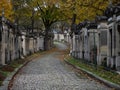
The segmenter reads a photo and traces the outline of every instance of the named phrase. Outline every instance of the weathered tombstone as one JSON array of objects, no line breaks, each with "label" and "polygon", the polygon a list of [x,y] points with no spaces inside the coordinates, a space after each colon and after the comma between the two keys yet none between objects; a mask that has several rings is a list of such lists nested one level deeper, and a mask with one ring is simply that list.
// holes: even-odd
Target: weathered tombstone
[{"label": "weathered tombstone", "polygon": [[97,64],[97,60],[98,52],[97,54],[98,50],[98,42],[99,44],[98,40],[99,42],[98,37],[97,24],[93,21],[94,22],[90,22],[87,27],[89,36],[89,41],[88,39],[89,43],[88,42],[89,46],[88,44],[89,48],[90,60],[90,61],[96,65]]},{"label": "weathered tombstone", "polygon": [[108,30],[107,19],[109,19],[105,16],[98,16],[97,19],[98,25],[97,30],[98,28],[98,33],[99,37],[97,38],[99,38],[98,49],[98,55],[97,59],[98,65],[101,65],[103,61],[104,62],[108,63],[107,62],[107,60],[105,61],[105,58],[107,58],[107,34]]},{"label": "weathered tombstone", "polygon": [[109,9],[107,9],[106,13],[108,16],[109,17],[108,22],[109,29],[108,36],[108,53],[107,57],[108,55],[107,60],[107,65],[114,69],[115,69],[119,70],[120,64],[120,60],[119,62],[120,56],[119,54],[120,50],[120,46],[119,48],[120,44],[120,40],[119,42],[120,38],[119,29],[120,22],[119,24],[120,20],[120,5],[119,4],[115,6],[110,6]]}]

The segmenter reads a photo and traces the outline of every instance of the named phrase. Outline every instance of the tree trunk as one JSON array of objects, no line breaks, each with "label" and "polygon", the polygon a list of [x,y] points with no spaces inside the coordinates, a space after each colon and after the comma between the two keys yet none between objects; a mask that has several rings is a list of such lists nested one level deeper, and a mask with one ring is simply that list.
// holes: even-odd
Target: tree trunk
[{"label": "tree trunk", "polygon": [[44,38],[44,48],[45,52],[47,50],[49,50],[49,41],[46,35]]},{"label": "tree trunk", "polygon": [[45,31],[44,42],[44,49],[45,51],[50,49],[49,38],[49,33],[48,35],[49,29],[49,27],[47,27]]}]

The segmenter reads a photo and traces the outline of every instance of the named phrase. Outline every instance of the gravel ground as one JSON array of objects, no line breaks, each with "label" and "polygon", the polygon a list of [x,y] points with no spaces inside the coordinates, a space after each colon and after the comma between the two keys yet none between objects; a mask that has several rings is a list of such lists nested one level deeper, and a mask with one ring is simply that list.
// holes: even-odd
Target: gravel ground
[{"label": "gravel ground", "polygon": [[[70,67],[65,65],[64,64],[60,59],[55,56],[61,53],[57,52],[53,52],[53,53],[46,55],[41,58],[31,61],[28,65],[23,68],[20,73],[19,73],[14,81],[13,86],[11,89],[12,90],[111,90],[111,89],[105,86],[100,84],[97,82],[93,80],[91,80],[86,77],[82,75],[78,77],[75,73],[74,70],[70,69]],[[60,43],[56,43],[57,47],[61,50],[63,50],[67,48],[66,45]]]}]

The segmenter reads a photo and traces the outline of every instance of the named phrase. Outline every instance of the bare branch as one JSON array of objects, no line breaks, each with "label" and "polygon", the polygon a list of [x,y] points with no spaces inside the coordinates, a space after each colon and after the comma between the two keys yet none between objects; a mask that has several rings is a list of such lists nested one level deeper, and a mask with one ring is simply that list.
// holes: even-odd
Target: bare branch
[{"label": "bare branch", "polygon": [[40,6],[38,2],[37,3],[37,4],[39,8],[38,8],[43,14],[44,12]]}]

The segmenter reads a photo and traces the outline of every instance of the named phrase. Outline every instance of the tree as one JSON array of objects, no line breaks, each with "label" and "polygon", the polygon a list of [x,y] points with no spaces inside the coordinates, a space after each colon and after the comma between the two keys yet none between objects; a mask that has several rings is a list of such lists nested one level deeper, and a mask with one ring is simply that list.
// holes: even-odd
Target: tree
[{"label": "tree", "polygon": [[[47,0],[43,1],[39,0],[13,0],[13,5],[15,13],[14,12],[15,21],[17,24],[25,27],[29,26],[32,30],[33,33],[33,30],[36,26],[37,28],[39,27],[34,25],[38,25],[35,23],[41,24],[41,25],[38,26],[41,26],[42,25],[41,23],[41,20],[43,24],[45,29],[44,32],[45,37],[44,40],[44,49],[46,50],[50,49],[47,47],[49,47],[49,43],[48,43],[50,40],[50,34],[51,36],[50,31],[51,33],[50,28],[50,26],[59,19],[60,15],[58,14],[60,14],[58,8],[57,0]],[[34,10],[37,9],[37,11]]]},{"label": "tree", "polygon": [[[78,23],[84,21],[86,19],[92,20],[97,16],[95,15],[99,15],[103,14],[103,13],[105,9],[108,5],[109,4],[109,0],[83,0],[85,1],[81,0],[18,0],[12,0],[14,1],[13,4],[15,12],[15,16],[17,20],[15,21],[19,21],[19,23],[20,23],[27,26],[33,27],[35,26],[34,24],[36,20],[40,20],[41,23],[41,20],[43,24],[45,29],[44,32],[44,49],[47,50],[49,49],[49,42],[51,37],[49,36],[51,35],[50,26],[54,23],[60,21],[64,21],[62,20],[69,22],[67,23],[72,23],[72,25],[76,23]],[[118,3],[118,0],[114,0],[114,3]],[[37,9],[37,10],[35,13],[34,10]],[[19,20],[20,18],[20,21]]]},{"label": "tree", "polygon": [[[13,6],[15,23],[17,23],[18,27],[19,29],[19,27],[23,27],[25,29],[29,29],[29,33],[31,30],[33,33],[33,28],[37,28],[35,27],[40,28],[41,26],[41,21],[39,20],[38,13],[34,11],[34,7],[35,9],[34,4],[30,3],[33,1],[31,0],[18,0],[20,1],[16,0],[12,0],[12,4]],[[37,25],[39,26],[34,27],[34,24]]]},{"label": "tree", "polygon": [[[110,0],[83,0],[85,1],[81,0],[61,0],[64,2],[62,3],[64,8],[63,7],[63,12],[65,16],[67,16],[68,19],[72,19],[70,20],[72,24],[74,22],[71,20],[74,20],[73,17],[75,18],[76,16],[76,20],[75,20],[77,24],[80,22],[81,22],[87,19],[92,20],[97,16],[95,15],[101,15],[105,12],[104,11],[109,4],[110,2]],[[117,4],[120,3],[120,1],[118,0],[111,0],[113,4]]]},{"label": "tree", "polygon": [[120,1],[118,0],[111,0],[113,4],[120,4]]},{"label": "tree", "polygon": [[3,11],[4,13],[6,18],[9,18],[7,19],[13,20],[12,13],[13,15],[12,7],[11,0],[0,0],[0,15],[1,17]]},{"label": "tree", "polygon": [[36,6],[38,10],[40,17],[43,23],[45,28],[44,33],[45,34],[44,37],[44,50],[48,50],[49,48],[50,43],[49,45],[49,43],[51,38],[51,34],[50,27],[51,25],[59,20],[60,20],[61,17],[59,16],[61,16],[59,8],[58,1],[54,0],[44,0],[43,2],[41,1],[36,0],[34,3],[36,3]]},{"label": "tree", "polygon": [[[13,10],[14,11],[14,15],[13,16],[14,16],[14,22],[17,23],[19,25],[27,20],[26,19],[29,21],[31,21],[29,20],[29,16],[30,16],[30,11],[29,11],[29,8],[27,7],[27,5],[26,5],[26,0],[20,0],[18,1],[18,0],[12,0]],[[25,19],[25,18],[27,18]]]},{"label": "tree", "polygon": [[70,18],[72,22],[71,22],[72,24],[74,20],[77,24],[78,23],[84,21],[85,19],[89,19],[90,20],[94,19],[96,15],[101,15],[104,11],[104,10],[108,5],[108,1],[102,0],[96,0],[98,1],[94,0],[83,0],[85,1],[81,0],[65,0],[67,1],[63,1],[64,6],[63,4],[64,9],[63,7],[64,11],[63,9],[64,12],[63,12],[65,16],[68,16],[69,20]]}]

